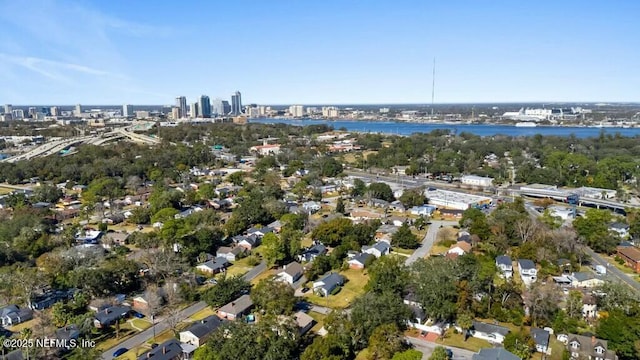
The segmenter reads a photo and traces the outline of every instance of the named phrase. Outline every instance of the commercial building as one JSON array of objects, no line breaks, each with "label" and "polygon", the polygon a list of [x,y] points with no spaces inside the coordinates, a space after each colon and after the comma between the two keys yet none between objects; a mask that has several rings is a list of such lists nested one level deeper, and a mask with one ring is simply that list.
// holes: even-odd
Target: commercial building
[{"label": "commercial building", "polygon": [[200,96],[199,105],[199,117],[206,118],[212,117],[211,116],[211,106],[209,97],[205,95]]},{"label": "commercial building", "polygon": [[15,120],[20,120],[24,119],[24,110],[20,109],[14,109],[16,110],[12,110],[11,115],[12,113],[12,119]]},{"label": "commercial building", "polygon": [[195,103],[191,103],[190,107],[190,111],[189,115],[191,118],[195,118],[199,116],[199,107],[197,102],[193,102]]},{"label": "commercial building", "polygon": [[172,110],[172,118],[173,120],[177,120],[181,118],[181,112],[179,107],[173,107]]},{"label": "commercial building", "polygon": [[443,208],[459,210],[465,210],[474,207],[486,207],[492,203],[492,199],[488,197],[468,194],[444,190],[433,189],[431,190],[425,190],[425,195],[428,199],[428,203],[437,207],[438,209]]},{"label": "commercial building", "polygon": [[323,107],[322,110],[322,116],[325,118],[337,118],[339,114],[339,109],[336,107]]},{"label": "commercial building", "polygon": [[122,116],[125,117],[129,117],[133,116],[133,109],[132,105],[125,104],[124,106],[123,104]]},{"label": "commercial building", "polygon": [[300,117],[304,116],[304,107],[301,105],[293,105],[289,107],[289,112],[291,116],[296,117]]},{"label": "commercial building", "polygon": [[176,97],[176,106],[179,110],[179,118],[186,117],[188,109],[187,108],[187,101],[186,97],[182,96],[178,96],[180,97]]},{"label": "commercial building", "polygon": [[51,116],[60,116],[61,114],[59,107],[55,106],[54,106],[50,108],[50,112]]},{"label": "commercial building", "polygon": [[4,114],[11,114],[13,109],[11,104],[5,104],[4,107]]},{"label": "commercial building", "polygon": [[242,113],[242,106],[241,93],[237,90],[232,96],[231,101],[232,99],[231,106],[231,114],[234,115],[238,115]]},{"label": "commercial building", "polygon": [[484,177],[473,175],[465,175],[461,177],[461,183],[465,185],[488,187],[493,185],[493,181],[494,179],[490,177]]},{"label": "commercial building", "polygon": [[74,116],[79,117],[81,117],[82,113],[82,106],[79,104],[75,105]]}]

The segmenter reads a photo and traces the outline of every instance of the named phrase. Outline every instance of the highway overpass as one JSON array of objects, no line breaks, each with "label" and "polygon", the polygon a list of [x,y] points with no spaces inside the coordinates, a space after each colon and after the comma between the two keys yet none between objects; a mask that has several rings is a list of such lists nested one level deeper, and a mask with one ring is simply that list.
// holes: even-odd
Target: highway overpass
[{"label": "highway overpass", "polygon": [[[559,201],[566,202],[568,196],[569,196],[575,193],[570,190],[564,190],[556,189],[552,190],[548,189],[532,189],[529,188],[525,189],[511,189],[510,192],[514,195],[521,195],[540,198],[550,198]],[[615,211],[624,212],[625,208],[639,208],[639,205],[627,204],[622,203],[605,199],[598,199],[584,196],[578,198],[578,203],[575,205],[582,206],[590,206],[598,208],[607,208]]]}]

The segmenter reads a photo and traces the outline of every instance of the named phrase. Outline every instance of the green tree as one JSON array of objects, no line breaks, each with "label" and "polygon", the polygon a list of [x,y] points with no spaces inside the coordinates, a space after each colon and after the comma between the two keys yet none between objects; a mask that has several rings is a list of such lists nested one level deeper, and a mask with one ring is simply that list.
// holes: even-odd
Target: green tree
[{"label": "green tree", "polygon": [[371,183],[368,188],[367,191],[373,198],[380,199],[387,201],[394,201],[395,199],[391,187],[386,183]]},{"label": "green tree", "polygon": [[586,211],[585,216],[577,217],[573,222],[573,226],[580,237],[584,239],[585,243],[596,252],[613,253],[617,244],[617,239],[610,234],[608,228],[609,224],[612,220],[612,216],[609,211],[596,209],[590,209]]},{"label": "green tree", "polygon": [[456,268],[455,263],[441,257],[430,257],[426,259],[419,259],[411,266],[412,274],[412,287],[427,316],[435,320],[451,320],[455,314],[457,309],[456,304],[458,300],[458,290],[456,286]]},{"label": "green tree", "polygon": [[312,281],[316,279],[327,272],[332,269],[331,257],[324,255],[320,255],[315,258],[305,273],[308,280]]},{"label": "green tree", "polygon": [[217,285],[208,289],[202,296],[204,301],[211,307],[216,308],[224,305],[237,298],[250,289],[251,285],[241,277],[237,276],[231,277],[224,277],[218,281]]},{"label": "green tree", "polygon": [[412,232],[407,223],[404,223],[398,230],[397,232],[392,235],[391,244],[398,247],[405,249],[414,249],[420,246],[420,242],[418,240],[417,236]]},{"label": "green tree", "polygon": [[246,174],[247,173],[240,171],[230,174],[227,178],[227,180],[236,186],[242,186],[244,183],[244,178]]},{"label": "green tree", "polygon": [[127,222],[135,224],[149,224],[151,220],[151,216],[149,209],[141,206],[135,208],[131,211],[131,215],[127,220]]},{"label": "green tree", "polygon": [[471,234],[477,235],[481,240],[485,240],[489,238],[491,234],[491,231],[485,214],[480,210],[472,207],[464,211],[462,218],[459,223],[462,228],[467,228]]},{"label": "green tree", "polygon": [[154,223],[159,222],[163,223],[174,219],[175,215],[179,213],[179,211],[173,208],[163,208],[154,214],[151,218],[151,222]]},{"label": "green tree", "polygon": [[410,349],[405,351],[394,354],[392,360],[421,360],[423,355],[420,351],[414,349]]},{"label": "green tree", "polygon": [[429,358],[429,360],[448,360],[448,356],[445,348],[441,346],[437,346],[434,350],[432,354]]},{"label": "green tree", "polygon": [[354,327],[352,335],[356,350],[367,347],[369,339],[378,326],[386,324],[394,324],[401,330],[405,330],[407,321],[412,317],[411,310],[403,302],[401,297],[388,291],[379,295],[374,293],[370,292],[354,300],[351,307],[350,320]]},{"label": "green tree", "polygon": [[336,213],[345,214],[345,208],[344,201],[341,196],[340,198],[338,198],[336,206]]},{"label": "green tree", "polygon": [[395,355],[393,354],[400,352],[406,348],[404,340],[404,336],[396,324],[392,323],[388,323],[376,327],[369,340],[369,353],[370,359],[389,360]]},{"label": "green tree", "polygon": [[523,330],[516,332],[510,332],[506,335],[503,343],[506,350],[508,350],[522,359],[529,359],[531,356],[535,347],[535,343],[530,335]]},{"label": "green tree", "polygon": [[251,298],[258,308],[264,311],[268,314],[275,315],[291,314],[297,301],[295,297],[293,288],[287,283],[272,277],[259,281],[251,293]]},{"label": "green tree", "polygon": [[368,271],[369,275],[369,280],[367,284],[367,289],[378,293],[382,293],[388,291],[401,296],[405,289],[406,285],[409,281],[409,272],[402,257],[392,255],[388,255],[380,258],[370,266]]},{"label": "green tree", "polygon": [[366,193],[367,187],[365,183],[360,179],[355,179],[353,183],[354,186],[351,191],[351,195],[355,197],[362,196]]},{"label": "green tree", "polygon": [[457,324],[461,327],[463,331],[464,339],[466,341],[468,337],[468,332],[471,328],[473,324],[473,320],[474,320],[473,314],[468,311],[463,311],[458,314],[457,319]]},{"label": "green tree", "polygon": [[319,241],[328,246],[336,246],[340,244],[344,238],[352,232],[353,226],[351,220],[347,218],[336,218],[320,224],[311,233],[312,238]]},{"label": "green tree", "polygon": [[273,233],[269,233],[264,235],[263,240],[262,238],[263,255],[265,259],[270,266],[281,263],[288,258],[287,244],[277,235]]},{"label": "green tree", "polygon": [[55,186],[51,185],[41,185],[35,189],[33,199],[34,202],[40,202],[55,203],[63,196],[63,192]]},{"label": "green tree", "polygon": [[634,307],[625,312],[621,309],[615,309],[610,311],[608,315],[600,320],[596,333],[597,337],[608,341],[608,348],[616,352],[621,360],[636,360],[640,359],[640,327],[640,306],[636,303]]},{"label": "green tree", "polygon": [[424,188],[416,188],[414,189],[410,189],[404,190],[402,194],[399,199],[405,207],[421,206],[423,205],[428,201],[424,194]]}]

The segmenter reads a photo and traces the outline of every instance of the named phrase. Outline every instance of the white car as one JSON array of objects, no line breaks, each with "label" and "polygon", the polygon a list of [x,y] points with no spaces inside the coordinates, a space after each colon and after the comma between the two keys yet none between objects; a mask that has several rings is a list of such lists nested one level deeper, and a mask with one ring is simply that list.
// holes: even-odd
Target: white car
[{"label": "white car", "polygon": [[566,345],[568,341],[568,335],[564,334],[558,334],[557,339],[559,341]]}]

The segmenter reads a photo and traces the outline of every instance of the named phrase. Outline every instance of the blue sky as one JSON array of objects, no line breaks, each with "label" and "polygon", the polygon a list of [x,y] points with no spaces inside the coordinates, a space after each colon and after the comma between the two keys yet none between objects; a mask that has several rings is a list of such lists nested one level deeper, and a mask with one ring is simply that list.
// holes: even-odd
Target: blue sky
[{"label": "blue sky", "polygon": [[171,104],[177,95],[185,95],[192,101],[201,94],[228,99],[233,91],[241,90],[244,103],[277,104],[431,103],[432,60],[436,58],[436,103],[476,102],[563,101],[640,101],[640,31],[637,25],[640,1],[533,1],[323,0],[129,1],[0,0],[0,103],[27,104]]}]

